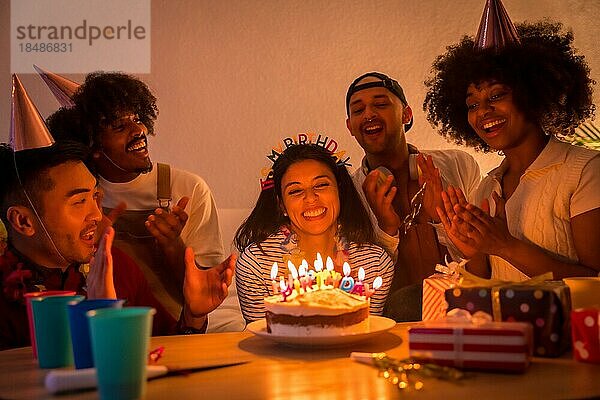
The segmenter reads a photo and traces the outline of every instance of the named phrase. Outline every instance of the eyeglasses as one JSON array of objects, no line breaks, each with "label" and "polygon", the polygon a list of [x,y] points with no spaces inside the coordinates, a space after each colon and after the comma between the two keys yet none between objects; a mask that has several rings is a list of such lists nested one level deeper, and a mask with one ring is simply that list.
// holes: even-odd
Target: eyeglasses
[{"label": "eyeglasses", "polygon": [[404,235],[406,235],[410,228],[415,225],[415,220],[419,213],[422,207],[426,185],[426,181],[412,198],[410,202],[410,213],[406,215],[402,223],[403,231]]}]

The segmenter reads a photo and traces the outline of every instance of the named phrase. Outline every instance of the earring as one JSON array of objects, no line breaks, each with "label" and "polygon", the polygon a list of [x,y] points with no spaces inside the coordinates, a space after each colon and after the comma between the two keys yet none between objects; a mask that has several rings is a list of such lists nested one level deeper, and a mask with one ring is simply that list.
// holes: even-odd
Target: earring
[{"label": "earring", "polygon": [[287,212],[284,211],[283,214],[286,218],[288,216]]}]

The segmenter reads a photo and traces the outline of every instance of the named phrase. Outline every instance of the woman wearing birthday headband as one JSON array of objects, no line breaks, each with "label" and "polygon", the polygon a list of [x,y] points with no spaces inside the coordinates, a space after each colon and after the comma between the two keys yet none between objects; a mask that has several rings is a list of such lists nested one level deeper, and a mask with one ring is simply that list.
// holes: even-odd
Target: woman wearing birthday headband
[{"label": "woman wearing birthday headband", "polygon": [[[366,273],[364,282],[372,284],[376,276],[382,276],[383,284],[370,298],[370,313],[378,315],[382,314],[384,304],[394,272],[394,265],[388,254],[381,248],[373,244],[374,234],[369,218],[345,166],[337,163],[333,155],[321,146],[310,144],[301,144],[288,147],[274,162],[272,173],[273,185],[263,185],[263,189],[252,212],[236,232],[235,243],[241,253],[236,265],[236,280],[242,312],[247,322],[264,318],[263,298],[271,295],[271,271],[274,261],[287,268],[283,260],[291,260],[298,266],[302,258],[311,265],[319,253],[324,261],[329,256],[334,262],[336,271],[341,272],[343,262],[348,262],[354,275],[362,266]],[[280,275],[284,272],[280,267]]]},{"label": "woman wearing birthday headband", "polygon": [[481,28],[477,38],[465,37],[433,63],[433,77],[426,82],[429,89],[424,105],[429,120],[440,128],[440,133],[460,143],[485,151],[497,151],[505,156],[500,166],[490,172],[468,204],[460,190],[449,188],[443,195],[446,209],[437,211],[453,241],[470,259],[471,270],[482,275],[507,280],[518,281],[549,271],[558,279],[568,276],[597,275],[600,270],[600,173],[600,152],[571,145],[558,139],[568,140],[580,123],[593,115],[592,84],[586,62],[572,47],[573,36],[571,32],[563,33],[561,24],[546,22],[519,25],[515,30],[499,1],[491,1],[501,13],[485,20],[496,20],[495,26]]}]

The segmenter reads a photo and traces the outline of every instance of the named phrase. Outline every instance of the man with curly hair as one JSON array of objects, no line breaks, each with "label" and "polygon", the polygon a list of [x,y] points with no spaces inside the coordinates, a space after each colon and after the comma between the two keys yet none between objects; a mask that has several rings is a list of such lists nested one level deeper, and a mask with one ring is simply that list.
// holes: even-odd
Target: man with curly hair
[{"label": "man with curly hair", "polygon": [[[202,178],[189,172],[151,161],[146,136],[154,134],[154,123],[158,113],[156,99],[146,84],[134,77],[121,73],[96,72],[88,75],[73,97],[74,108],[60,110],[49,118],[48,123],[55,136],[77,139],[91,146],[95,166],[100,176],[100,186],[104,192],[103,204],[106,213],[126,203],[126,210],[114,223],[117,234],[116,244],[140,264],[154,292],[164,306],[176,317],[181,310],[183,297],[182,288],[184,273],[184,251],[187,246],[194,248],[197,266],[206,268],[220,265],[225,258],[215,202],[209,187]],[[235,289],[231,286],[228,298],[208,319],[208,331],[242,330],[244,326]],[[171,198],[178,202],[172,206]]]},{"label": "man with curly hair", "polygon": [[[434,273],[436,264],[444,262],[448,242],[435,209],[436,205],[442,205],[441,192],[444,186],[449,184],[458,187],[469,193],[476,188],[480,180],[479,167],[473,158],[465,152],[457,150],[429,150],[421,151],[407,143],[405,132],[412,127],[412,111],[398,82],[384,74],[377,72],[371,72],[358,77],[350,86],[346,96],[347,128],[366,153],[361,166],[353,175],[354,183],[371,213],[371,218],[381,245],[397,258],[394,279],[384,314],[398,320],[419,320],[421,315],[421,291],[423,279]],[[425,176],[435,175],[437,179],[420,192]],[[455,257],[461,256],[455,251]]]},{"label": "man with curly hair", "polygon": [[459,43],[448,47],[446,53],[438,57],[433,65],[433,76],[425,83],[429,89],[424,104],[428,119],[439,128],[442,135],[485,152],[496,151],[506,156],[500,166],[491,171],[474,194],[465,196],[461,191],[450,187],[444,195],[444,205],[438,211],[445,228],[455,245],[471,258],[470,267],[476,273],[506,280],[520,280],[549,271],[558,279],[569,276],[597,275],[600,269],[600,152],[568,144],[569,138],[580,123],[592,116],[595,108],[592,102],[592,82],[585,59],[572,48],[573,33],[563,31],[560,23],[545,22],[517,24],[518,39],[500,46],[480,48],[472,37],[465,36]]}]

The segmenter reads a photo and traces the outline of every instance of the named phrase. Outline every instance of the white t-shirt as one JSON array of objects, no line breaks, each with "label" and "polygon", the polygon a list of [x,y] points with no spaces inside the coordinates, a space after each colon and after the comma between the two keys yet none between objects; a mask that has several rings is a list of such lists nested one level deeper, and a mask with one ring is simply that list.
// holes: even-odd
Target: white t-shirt
[{"label": "white t-shirt", "polygon": [[[172,199],[171,206],[175,205],[182,197],[186,196],[190,198],[185,210],[189,217],[181,233],[181,237],[185,245],[194,248],[196,261],[200,266],[211,267],[217,265],[225,259],[225,255],[215,202],[209,187],[203,179],[192,173],[171,167],[171,193]],[[152,210],[158,207],[157,200],[157,168],[155,164],[153,170],[146,174],[141,174],[130,182],[122,183],[112,183],[100,177],[99,182],[101,187],[104,191],[103,207],[114,208],[122,201],[126,203],[128,210]],[[234,280],[230,287],[228,296],[220,306],[209,315],[209,324],[207,332],[240,331],[244,329],[245,324],[241,314]]]}]

